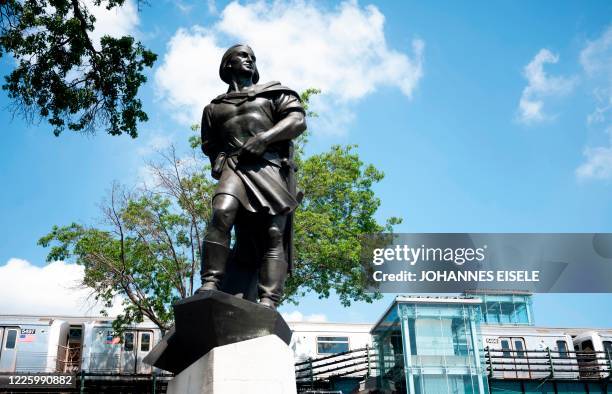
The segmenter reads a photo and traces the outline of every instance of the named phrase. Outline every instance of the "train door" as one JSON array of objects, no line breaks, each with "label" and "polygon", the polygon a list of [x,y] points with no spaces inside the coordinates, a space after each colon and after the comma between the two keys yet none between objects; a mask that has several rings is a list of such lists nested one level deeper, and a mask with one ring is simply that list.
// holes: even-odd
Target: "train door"
[{"label": "train door", "polygon": [[2,340],[0,343],[0,372],[14,372],[16,364],[16,358],[18,342],[17,341],[19,328],[15,327],[4,327],[0,333],[0,337]]},{"label": "train door", "polygon": [[579,366],[580,376],[582,377],[591,378],[596,376],[598,370],[597,359],[597,355],[595,352],[595,348],[591,339],[588,339],[576,344],[575,343],[576,357]]},{"label": "train door", "polygon": [[153,331],[139,331],[138,334],[137,359],[137,373],[148,374],[152,371],[151,367],[143,362],[144,357],[150,352],[152,345],[153,335]]},{"label": "train door", "polygon": [[524,338],[512,337],[500,337],[500,343],[502,350],[503,359],[502,360],[504,372],[504,378],[529,378],[529,369],[528,360],[526,356],[526,350]]},{"label": "train door", "polygon": [[66,360],[64,367],[64,372],[77,372],[81,369],[82,353],[82,346],[83,330],[83,326],[79,325],[71,325],[69,329],[68,337],[67,341]]},{"label": "train door", "polygon": [[123,335],[123,342],[121,350],[120,359],[120,373],[130,374],[135,373],[136,363],[136,331],[126,331]]}]

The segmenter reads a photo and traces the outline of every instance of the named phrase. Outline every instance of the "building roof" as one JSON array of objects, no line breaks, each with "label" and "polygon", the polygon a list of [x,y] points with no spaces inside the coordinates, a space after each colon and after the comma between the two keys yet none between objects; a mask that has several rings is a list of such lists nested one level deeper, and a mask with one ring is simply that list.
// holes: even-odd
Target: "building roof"
[{"label": "building roof", "polygon": [[434,304],[470,304],[479,305],[483,302],[480,298],[461,295],[462,296],[451,296],[429,295],[398,295],[391,304],[377,320],[373,326],[373,330],[381,322],[394,306],[400,303]]}]

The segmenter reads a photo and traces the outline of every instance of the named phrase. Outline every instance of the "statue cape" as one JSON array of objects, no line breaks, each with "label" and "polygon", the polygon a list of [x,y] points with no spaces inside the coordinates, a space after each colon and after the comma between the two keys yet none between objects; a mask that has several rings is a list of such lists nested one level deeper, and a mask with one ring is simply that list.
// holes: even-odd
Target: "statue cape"
[{"label": "statue cape", "polygon": [[285,93],[293,95],[302,101],[298,93],[291,89],[282,85],[277,81],[272,81],[264,84],[256,85],[253,90],[246,92],[239,92],[229,91],[216,97],[210,102],[215,103],[219,103],[223,102],[238,105],[240,105],[259,96],[264,96],[271,93]]}]

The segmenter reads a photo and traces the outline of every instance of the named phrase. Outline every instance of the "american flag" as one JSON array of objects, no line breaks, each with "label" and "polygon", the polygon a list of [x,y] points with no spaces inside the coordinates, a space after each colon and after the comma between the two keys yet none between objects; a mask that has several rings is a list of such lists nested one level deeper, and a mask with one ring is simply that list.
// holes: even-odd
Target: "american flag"
[{"label": "american flag", "polygon": [[31,334],[20,334],[19,338],[19,342],[33,342],[35,338],[35,335]]},{"label": "american flag", "polygon": [[110,344],[114,345],[115,344],[119,344],[120,342],[120,337],[109,335],[108,335],[106,339],[106,344]]}]

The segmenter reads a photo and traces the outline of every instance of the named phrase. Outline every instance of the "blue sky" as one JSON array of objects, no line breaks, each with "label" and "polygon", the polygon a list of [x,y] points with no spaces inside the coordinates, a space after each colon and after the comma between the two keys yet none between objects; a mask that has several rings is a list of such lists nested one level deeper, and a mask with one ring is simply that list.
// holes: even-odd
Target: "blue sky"
[{"label": "blue sky", "polygon": [[[276,79],[299,90],[310,86],[324,89],[312,108],[322,116],[308,125],[313,134],[308,150],[317,153],[334,144],[355,143],[363,160],[376,165],[387,177],[375,188],[382,202],[378,217],[403,216],[399,232],[612,232],[612,3],[605,1],[518,2],[393,1],[383,2],[261,2],[163,1],[146,6],[140,13],[129,7],[101,19],[104,33],[132,33],[161,56],[141,93],[150,121],[140,127],[140,138],[74,135],[67,132],[56,139],[46,123],[28,125],[5,109],[0,114],[4,139],[0,147],[2,224],[0,231],[0,272],[10,259],[24,259],[29,273],[43,277],[46,251],[35,242],[55,224],[82,223],[95,224],[99,203],[114,180],[133,185],[154,150],[172,143],[186,151],[186,140],[202,106],[224,89],[215,72],[222,49],[238,41],[248,41],[257,53],[262,81]],[[612,296],[606,295],[537,295],[535,303],[537,324],[553,326],[612,326],[612,317],[608,312]],[[373,305],[357,304],[344,310],[335,299],[323,301],[309,295],[298,308],[304,317],[324,313],[330,321],[375,321],[390,302],[390,296]],[[14,285],[32,292],[33,282],[25,276],[9,278]],[[0,74],[7,74],[13,61],[0,58]],[[2,92],[0,105],[3,109],[10,103]],[[289,305],[282,310],[289,313],[297,309]]]}]

